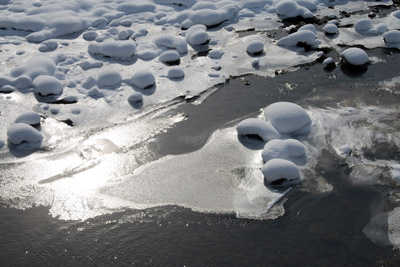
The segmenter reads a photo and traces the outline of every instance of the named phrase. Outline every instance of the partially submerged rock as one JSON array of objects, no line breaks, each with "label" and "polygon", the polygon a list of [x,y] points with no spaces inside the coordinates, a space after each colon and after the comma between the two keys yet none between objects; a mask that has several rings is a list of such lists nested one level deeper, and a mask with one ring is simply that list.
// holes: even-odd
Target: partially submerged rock
[{"label": "partially submerged rock", "polygon": [[250,118],[242,121],[237,125],[236,129],[239,135],[252,136],[257,136],[263,140],[265,141],[269,141],[275,139],[277,139],[281,137],[280,133],[268,122],[264,120],[255,118]]},{"label": "partially submerged rock", "polygon": [[31,126],[25,123],[16,123],[9,127],[8,132],[7,130],[7,135],[10,142],[11,143],[15,145],[18,145],[24,142],[38,142],[42,141],[43,137],[41,133],[37,130]]},{"label": "partially submerged rock", "polygon": [[264,164],[261,170],[265,178],[267,183],[271,185],[283,185],[301,182],[300,172],[296,164],[290,161],[283,159],[272,159],[265,164]]}]

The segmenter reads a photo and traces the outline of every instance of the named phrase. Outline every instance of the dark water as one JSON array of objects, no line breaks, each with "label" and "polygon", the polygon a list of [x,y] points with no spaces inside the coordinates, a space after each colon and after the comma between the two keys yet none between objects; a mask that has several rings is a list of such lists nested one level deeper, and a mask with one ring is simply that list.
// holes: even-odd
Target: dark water
[{"label": "dark water", "polygon": [[[387,194],[391,190],[388,186],[368,185],[352,185],[348,179],[349,168],[326,151],[315,170],[335,187],[331,193],[311,193],[299,187],[290,192],[283,201],[286,213],[278,219],[262,221],[258,220],[238,219],[234,215],[204,214],[177,207],[166,207],[137,211],[131,210],[99,217],[82,222],[66,222],[50,217],[46,206],[23,210],[0,208],[0,266],[204,266],[400,266],[400,254],[389,245],[376,245],[366,237],[363,231],[373,214],[388,211],[394,207],[388,200]],[[386,50],[376,49],[368,52],[370,56],[375,54],[389,63],[371,65],[366,73],[354,76],[346,74],[339,68],[331,72],[325,72],[320,64],[301,69],[295,72],[279,75],[273,79],[250,76],[230,80],[227,85],[215,92],[200,105],[184,104],[176,108],[176,112],[185,112],[189,118],[158,138],[151,147],[159,155],[186,153],[201,147],[213,131],[233,121],[247,117],[254,117],[260,109],[275,101],[291,101],[304,106],[310,105],[321,107],[334,106],[339,102],[352,106],[361,104],[388,107],[400,104],[400,96],[382,92],[377,85],[379,81],[398,76],[400,54]],[[290,83],[294,89],[290,91],[284,83]]]}]

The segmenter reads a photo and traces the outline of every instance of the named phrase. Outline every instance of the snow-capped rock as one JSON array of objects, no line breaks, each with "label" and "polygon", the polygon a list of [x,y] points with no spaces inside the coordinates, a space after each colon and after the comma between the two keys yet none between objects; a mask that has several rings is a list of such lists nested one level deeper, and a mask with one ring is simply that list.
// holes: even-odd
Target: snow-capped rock
[{"label": "snow-capped rock", "polygon": [[242,121],[237,125],[236,129],[239,135],[254,135],[258,136],[265,141],[268,141],[281,138],[281,134],[268,122],[264,120],[255,118],[250,118]]},{"label": "snow-capped rock", "polygon": [[261,55],[264,50],[264,43],[260,41],[256,40],[250,42],[247,46],[246,50],[248,54],[253,56],[260,55]]},{"label": "snow-capped rock", "polygon": [[271,159],[266,163],[262,166],[261,170],[268,184],[277,185],[285,184],[290,183],[297,183],[301,181],[300,173],[297,165],[290,161],[283,159]]},{"label": "snow-capped rock", "polygon": [[41,133],[37,130],[31,126],[25,123],[16,123],[9,127],[7,133],[8,138],[11,143],[15,145],[21,144],[23,142],[39,142],[43,140],[43,137]]},{"label": "snow-capped rock", "polygon": [[152,87],[154,84],[155,86],[155,78],[153,74],[149,71],[145,70],[141,70],[141,71],[136,72],[132,77],[130,81],[133,85],[141,89],[146,89]]},{"label": "snow-capped rock", "polygon": [[39,113],[31,111],[32,112],[27,112],[20,115],[15,119],[15,123],[23,123],[28,124],[32,126],[40,125],[41,119],[41,117]]},{"label": "snow-capped rock", "polygon": [[159,60],[165,64],[170,65],[179,65],[180,63],[180,55],[177,51],[173,50],[169,50],[164,52],[159,56]]},{"label": "snow-capped rock", "polygon": [[[305,147],[301,142],[295,139],[288,139],[284,140],[276,139],[272,140],[265,144],[264,148],[262,151],[262,157],[264,162],[267,162],[272,159],[285,159],[293,162],[297,164],[299,163],[299,160],[304,160],[306,156],[306,152]],[[301,162],[304,163],[306,162]]]},{"label": "snow-capped rock", "polygon": [[184,54],[188,52],[187,48],[187,44],[183,38],[181,37],[172,36],[168,35],[163,35],[158,37],[154,40],[154,43],[159,46],[163,47],[167,49],[174,49],[180,54]]},{"label": "snow-capped rock", "polygon": [[180,79],[184,77],[185,75],[184,71],[181,68],[177,67],[173,67],[168,70],[168,74],[167,75],[169,79]]},{"label": "snow-capped rock", "polygon": [[268,106],[264,111],[264,115],[267,120],[282,134],[302,135],[307,134],[310,132],[312,120],[307,113],[303,108],[296,104],[288,102],[277,102]]},{"label": "snow-capped rock", "polygon": [[129,59],[133,57],[136,51],[136,43],[130,40],[120,41],[108,40],[101,43],[91,43],[88,47],[88,52],[92,55],[98,55],[106,57],[116,58],[123,59]]},{"label": "snow-capped rock", "polygon": [[99,73],[97,79],[99,88],[100,87],[117,87],[121,84],[122,78],[121,74],[117,71],[116,70],[108,69],[109,70],[104,70]]},{"label": "snow-capped rock", "polygon": [[301,30],[303,31],[298,31],[280,39],[277,43],[279,46],[283,46],[290,47],[298,45],[300,43],[306,44],[312,47],[316,47],[317,46],[316,41],[316,36],[314,32],[307,30]]},{"label": "snow-capped rock", "polygon": [[288,0],[285,0],[281,1],[276,1],[277,4],[275,6],[276,13],[285,19],[290,18],[292,18],[300,16],[304,18],[308,18],[313,17],[313,15],[311,11],[305,7],[300,5],[294,1]]},{"label": "snow-capped rock", "polygon": [[369,63],[369,58],[366,52],[360,48],[352,47],[353,48],[349,48],[343,51],[341,54],[346,63],[347,63],[354,66],[360,66]]},{"label": "snow-capped rock", "polygon": [[339,31],[338,27],[334,24],[332,23],[328,23],[330,24],[326,24],[323,28],[323,32],[324,31],[326,35],[334,35],[338,33]]},{"label": "snow-capped rock", "polygon": [[390,30],[392,31],[388,31],[383,34],[384,41],[387,43],[399,43],[400,41],[400,31],[396,30]]},{"label": "snow-capped rock", "polygon": [[38,93],[42,96],[54,95],[58,95],[62,94],[63,90],[63,85],[60,80],[52,76],[46,75],[41,75],[36,78],[32,83],[34,92]]},{"label": "snow-capped rock", "polygon": [[201,24],[197,24],[190,27],[186,32],[186,42],[192,46],[198,46],[203,45],[208,43],[210,39],[209,35],[208,35],[206,26],[205,26]]}]

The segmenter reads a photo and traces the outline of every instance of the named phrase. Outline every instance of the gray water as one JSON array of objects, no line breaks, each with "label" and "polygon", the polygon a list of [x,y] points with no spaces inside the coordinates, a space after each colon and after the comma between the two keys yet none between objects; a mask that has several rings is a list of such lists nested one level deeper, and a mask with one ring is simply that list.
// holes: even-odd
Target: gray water
[{"label": "gray water", "polygon": [[[63,221],[49,216],[47,207],[37,207],[25,210],[18,210],[5,207],[0,208],[0,266],[206,266],[400,266],[400,255],[381,234],[379,245],[368,239],[363,230],[374,214],[382,213],[380,229],[385,231],[385,214],[396,206],[386,196],[397,189],[387,185],[352,184],[349,178],[350,167],[342,162],[329,151],[324,151],[315,171],[335,187],[331,193],[316,193],[311,190],[304,190],[300,187],[293,190],[282,199],[285,215],[273,220],[259,220],[241,219],[229,214],[205,214],[174,206],[160,207],[140,211],[128,210],[83,221]],[[215,130],[235,123],[244,118],[256,116],[260,109],[276,101],[291,101],[304,106],[325,107],[335,107],[337,103],[344,103],[348,106],[371,105],[384,108],[399,105],[400,96],[379,91],[377,86],[380,81],[398,76],[400,54],[394,51],[377,49],[368,52],[370,56],[375,54],[388,62],[371,65],[365,73],[354,75],[345,74],[338,66],[334,71],[326,72],[321,64],[303,67],[295,72],[282,74],[270,79],[253,76],[233,78],[198,105],[190,102],[177,106],[175,112],[184,112],[188,119],[181,122],[167,132],[158,136],[149,147],[158,156],[187,153],[201,148]],[[287,89],[287,83],[291,84],[294,90]]]}]

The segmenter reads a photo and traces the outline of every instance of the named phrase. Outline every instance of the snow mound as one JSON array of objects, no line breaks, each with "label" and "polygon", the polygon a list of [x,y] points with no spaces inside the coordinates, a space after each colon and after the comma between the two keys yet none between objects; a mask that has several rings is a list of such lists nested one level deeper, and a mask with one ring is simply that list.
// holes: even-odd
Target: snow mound
[{"label": "snow mound", "polygon": [[302,6],[295,2],[290,0],[284,0],[282,1],[275,1],[278,3],[275,5],[275,9],[276,13],[284,19],[297,17],[300,16],[304,18],[309,18],[313,17],[313,15],[311,11],[307,8],[303,6]]},{"label": "snow mound", "polygon": [[186,32],[186,42],[192,46],[197,46],[206,44],[209,42],[210,38],[207,32],[206,33],[207,27],[201,24],[196,24],[198,25],[191,26]]},{"label": "snow mound", "polygon": [[39,142],[43,140],[43,137],[41,133],[31,126],[25,123],[16,123],[9,127],[8,132],[7,130],[7,135],[10,142],[15,145],[18,145],[24,142]]},{"label": "snow mound", "polygon": [[397,18],[400,18],[400,10],[399,10],[392,12],[392,14],[391,15]]},{"label": "snow mound", "polygon": [[399,43],[400,41],[400,31],[396,30],[390,30],[392,31],[388,31],[383,34],[384,41],[387,43]]},{"label": "snow mound", "polygon": [[351,48],[349,48],[343,51],[341,54],[344,59],[346,63],[351,64],[349,65],[360,66],[366,64],[369,62],[369,58],[366,52],[359,48],[353,47]]},{"label": "snow mound", "polygon": [[246,50],[249,55],[258,55],[262,54],[262,53],[264,49],[264,43],[258,40],[256,40],[251,42],[250,42],[247,47]]},{"label": "snow mound", "polygon": [[303,43],[311,46],[312,47],[316,47],[316,36],[314,32],[307,30],[301,30],[282,38],[277,42],[278,46],[283,46],[290,47],[298,45],[299,43]]},{"label": "snow mound", "polygon": [[83,35],[82,36],[84,40],[88,41],[92,41],[94,40],[98,37],[98,33],[95,31],[90,31],[83,33]]},{"label": "snow mound", "polygon": [[145,12],[152,12],[154,11],[156,7],[154,4],[137,1],[136,3],[122,3],[117,5],[116,10],[120,11],[126,14],[131,14]]},{"label": "snow mound", "polygon": [[141,89],[146,89],[152,87],[154,84],[155,86],[155,78],[153,74],[149,71],[145,70],[142,70],[137,72],[132,76],[131,81],[131,83],[135,86]]},{"label": "snow mound", "polygon": [[311,128],[311,119],[307,113],[303,108],[296,104],[288,102],[277,102],[268,106],[264,111],[264,116],[280,133],[285,134],[301,135],[309,133]]},{"label": "snow mound", "polygon": [[237,125],[236,130],[237,131],[239,135],[254,135],[258,136],[265,141],[268,141],[281,138],[281,134],[268,122],[265,121],[261,119],[254,118],[250,118],[242,121]]},{"label": "snow mound", "polygon": [[99,88],[100,87],[116,87],[120,85],[122,81],[122,77],[120,73],[117,71],[109,69],[110,70],[104,70],[99,73],[97,79]]},{"label": "snow mound", "polygon": [[326,35],[334,35],[338,33],[339,31],[338,27],[334,24],[332,23],[328,23],[330,24],[326,24],[323,28],[323,32],[324,31]]},{"label": "snow mound", "polygon": [[103,66],[103,63],[99,61],[87,60],[85,60],[81,62],[80,61],[79,66],[84,70],[86,70],[94,68],[99,68]]},{"label": "snow mound", "polygon": [[316,27],[312,24],[308,24],[301,26],[298,30],[298,31],[302,31],[307,30],[313,32],[315,35],[316,33]]},{"label": "snow mound", "polygon": [[167,35],[163,35],[158,37],[154,40],[154,42],[155,44],[161,47],[168,49],[174,49],[180,54],[185,54],[188,52],[187,48],[187,44],[183,38],[174,36]]},{"label": "snow mound", "polygon": [[184,77],[185,75],[184,71],[181,68],[177,67],[173,67],[168,70],[168,74],[167,75],[169,79],[180,79]]},{"label": "snow mound", "polygon": [[34,92],[35,92],[42,96],[54,95],[58,95],[62,94],[63,90],[63,86],[61,82],[56,78],[52,76],[46,75],[42,75],[38,77],[32,82]]},{"label": "snow mound", "polygon": [[268,184],[279,185],[283,183],[296,183],[300,182],[300,173],[298,168],[293,162],[283,159],[272,159],[262,166],[261,170]]},{"label": "snow mound", "polygon": [[41,119],[41,117],[39,113],[35,112],[27,112],[20,115],[15,119],[15,123],[23,123],[28,124],[33,126],[38,125],[40,125]]},{"label": "snow mound", "polygon": [[[267,162],[272,159],[283,159],[291,161],[297,164],[301,160],[305,158],[306,154],[305,146],[299,141],[295,139],[288,139],[284,140],[276,139],[272,140],[265,144],[264,148],[262,151],[262,157],[264,162]],[[306,162],[301,162],[304,163]]]},{"label": "snow mound", "polygon": [[98,55],[106,57],[116,58],[123,59],[129,59],[133,57],[136,51],[136,46],[135,42],[128,40],[124,41],[120,41],[108,40],[101,43],[91,43],[88,47],[88,52],[92,55]]},{"label": "snow mound", "polygon": [[165,64],[170,65],[179,65],[180,63],[180,57],[179,53],[174,50],[169,50],[164,52],[159,56],[159,60]]}]

